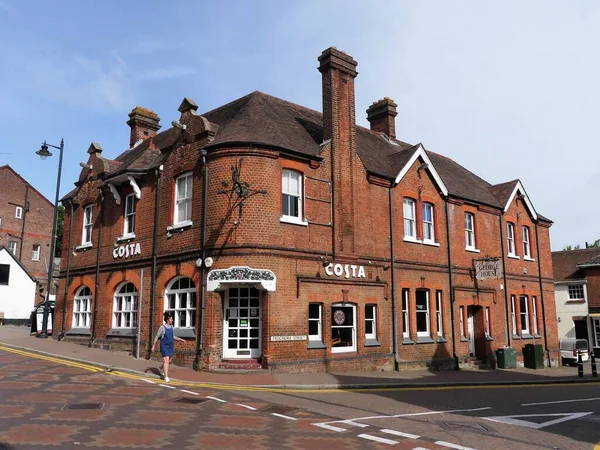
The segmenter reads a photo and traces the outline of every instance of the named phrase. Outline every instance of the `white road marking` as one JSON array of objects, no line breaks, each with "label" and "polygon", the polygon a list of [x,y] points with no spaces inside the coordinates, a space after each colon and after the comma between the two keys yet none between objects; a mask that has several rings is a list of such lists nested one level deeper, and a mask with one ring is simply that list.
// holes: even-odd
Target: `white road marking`
[{"label": "white road marking", "polygon": [[140,378],[140,380],[141,380],[148,383],[155,384],[157,383],[155,382],[144,378]]},{"label": "white road marking", "polygon": [[392,440],[366,434],[360,434],[357,436],[365,439],[374,441],[391,445],[395,445],[399,442]]},{"label": "white road marking", "polygon": [[389,429],[382,429],[381,432],[411,439],[418,439],[421,437],[420,436]]},{"label": "white road marking", "polygon": [[312,425],[314,425],[331,431],[341,432],[346,431],[347,431],[345,428],[337,427],[330,425],[329,425],[326,423],[316,423]]},{"label": "white road marking", "polygon": [[445,446],[449,448],[455,449],[458,450],[475,450],[475,449],[468,447],[463,446],[450,443],[443,441],[436,441],[435,444]]},{"label": "white road marking", "polygon": [[422,447],[416,447],[411,450],[431,450],[423,447]]},{"label": "white road marking", "polygon": [[255,411],[257,409],[255,408],[254,407],[242,404],[236,403],[236,405]]},{"label": "white road marking", "polygon": [[[539,429],[570,420],[577,419],[593,413],[594,412],[582,412],[578,413],[566,413],[544,414],[538,414],[518,415],[506,416],[484,417],[483,419],[495,422],[526,427],[534,429]],[[559,418],[540,423],[532,422],[520,419],[526,417],[559,417]]]},{"label": "white road marking", "polygon": [[171,386],[163,384],[159,384],[159,386],[160,386],[171,389],[177,389],[173,386]]},{"label": "white road marking", "polygon": [[200,395],[199,393],[195,392],[182,389],[181,388],[181,392],[183,392],[194,395]]},{"label": "white road marking", "polygon": [[569,400],[551,401],[545,402],[529,403],[521,404],[521,406],[535,406],[539,405],[558,404],[565,403],[578,402],[593,401],[600,400],[600,396],[596,398],[592,398],[576,399]]},{"label": "white road marking", "polygon": [[270,413],[273,415],[278,417],[287,419],[296,421],[297,420],[299,419],[292,417],[281,414],[275,413]]},{"label": "white road marking", "polygon": [[207,396],[205,397],[209,399],[210,399],[223,403],[227,403],[226,401],[215,397]]},{"label": "white road marking", "polygon": [[346,420],[348,421],[344,421],[344,423],[350,425],[362,428],[366,428],[370,426],[368,424],[364,424],[356,422],[355,422],[352,420]]}]

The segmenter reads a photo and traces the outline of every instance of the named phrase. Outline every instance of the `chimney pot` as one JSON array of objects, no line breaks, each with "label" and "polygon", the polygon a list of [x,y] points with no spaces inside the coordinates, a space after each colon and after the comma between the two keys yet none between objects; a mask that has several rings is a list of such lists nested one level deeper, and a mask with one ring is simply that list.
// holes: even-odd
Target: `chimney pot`
[{"label": "chimney pot", "polygon": [[130,148],[134,146],[136,142],[154,136],[161,127],[159,116],[154,111],[138,106],[137,105],[129,114],[130,119],[126,123],[131,127],[130,140]]},{"label": "chimney pot", "polygon": [[396,139],[395,124],[395,118],[397,115],[397,105],[393,100],[388,97],[384,97],[384,98],[373,103],[367,110],[367,119],[370,123],[371,130],[377,132],[384,133],[391,138]]}]

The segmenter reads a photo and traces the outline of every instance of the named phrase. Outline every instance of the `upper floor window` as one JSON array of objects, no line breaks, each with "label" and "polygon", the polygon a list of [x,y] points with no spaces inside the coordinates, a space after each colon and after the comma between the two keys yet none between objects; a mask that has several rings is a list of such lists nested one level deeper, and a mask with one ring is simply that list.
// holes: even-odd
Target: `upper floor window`
[{"label": "upper floor window", "polygon": [[175,199],[174,224],[175,225],[185,224],[191,222],[192,202],[192,173],[188,173],[178,177],[176,180]]},{"label": "upper floor window", "polygon": [[16,256],[17,250],[17,242],[15,241],[9,241],[8,244],[8,250]]},{"label": "upper floor window", "polygon": [[464,215],[465,229],[465,241],[467,249],[476,249],[475,232],[475,219],[473,213],[466,212]]},{"label": "upper floor window", "polygon": [[114,297],[113,314],[113,328],[135,328],[137,324],[137,290],[134,284],[130,282],[128,282],[121,285]]},{"label": "upper floor window", "polygon": [[124,230],[123,232],[125,236],[129,235],[133,235],[135,230],[135,220],[137,201],[135,194],[131,194],[126,197],[125,203],[124,216]]},{"label": "upper floor window", "polygon": [[303,198],[302,175],[298,172],[286,169],[282,170],[282,219],[295,222],[302,222],[303,209],[302,202]]},{"label": "upper floor window", "polygon": [[32,253],[31,259],[35,261],[39,261],[40,259],[40,252],[41,246],[38,244],[33,244]]},{"label": "upper floor window", "polygon": [[569,300],[584,300],[584,289],[583,284],[570,284],[568,286]]},{"label": "upper floor window", "polygon": [[413,199],[408,198],[404,198],[403,203],[404,225],[404,237],[411,239],[416,239],[416,228],[415,221],[416,223],[415,202]]},{"label": "upper floor window", "polygon": [[524,258],[531,258],[530,239],[529,228],[525,226],[522,229],[522,234],[523,254]]},{"label": "upper floor window", "polygon": [[514,229],[514,224],[509,222],[505,225],[507,225],[507,245],[508,255],[511,256],[516,256],[515,242]]},{"label": "upper floor window", "polygon": [[423,203],[422,208],[423,234],[423,240],[426,242],[435,242],[434,225],[434,206],[430,203]]},{"label": "upper floor window", "polygon": [[93,215],[93,205],[87,205],[84,210],[84,215],[82,237],[82,244],[92,244]]},{"label": "upper floor window", "polygon": [[15,210],[15,218],[20,219],[22,219],[23,215],[23,208],[21,206],[17,206]]}]

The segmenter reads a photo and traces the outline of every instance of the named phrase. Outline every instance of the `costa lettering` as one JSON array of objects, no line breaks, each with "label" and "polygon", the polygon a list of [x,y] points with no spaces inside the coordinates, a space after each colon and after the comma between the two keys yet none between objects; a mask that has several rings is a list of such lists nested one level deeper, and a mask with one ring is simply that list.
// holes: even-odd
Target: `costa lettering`
[{"label": "costa lettering", "polygon": [[122,245],[117,247],[113,249],[113,258],[117,259],[118,258],[127,258],[131,256],[136,256],[141,254],[141,248],[140,243],[132,243],[130,244]]},{"label": "costa lettering", "polygon": [[327,275],[348,278],[366,278],[365,270],[363,266],[335,264],[332,263],[325,267],[325,271]]}]

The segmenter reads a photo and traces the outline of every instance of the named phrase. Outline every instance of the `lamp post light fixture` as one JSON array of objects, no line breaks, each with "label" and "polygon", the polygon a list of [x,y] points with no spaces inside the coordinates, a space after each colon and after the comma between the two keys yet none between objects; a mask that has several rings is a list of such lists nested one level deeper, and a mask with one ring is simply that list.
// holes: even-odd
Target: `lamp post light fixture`
[{"label": "lamp post light fixture", "polygon": [[44,303],[42,326],[42,331],[36,336],[40,338],[48,338],[47,330],[48,328],[48,318],[50,310],[50,295],[53,278],[54,260],[54,255],[56,243],[56,236],[59,194],[61,177],[64,143],[64,139],[61,139],[60,146],[56,146],[43,142],[41,147],[42,148],[35,153],[43,160],[44,160],[53,155],[47,148],[51,147],[59,150],[59,160],[53,216],[51,241],[46,292],[46,297]]}]

